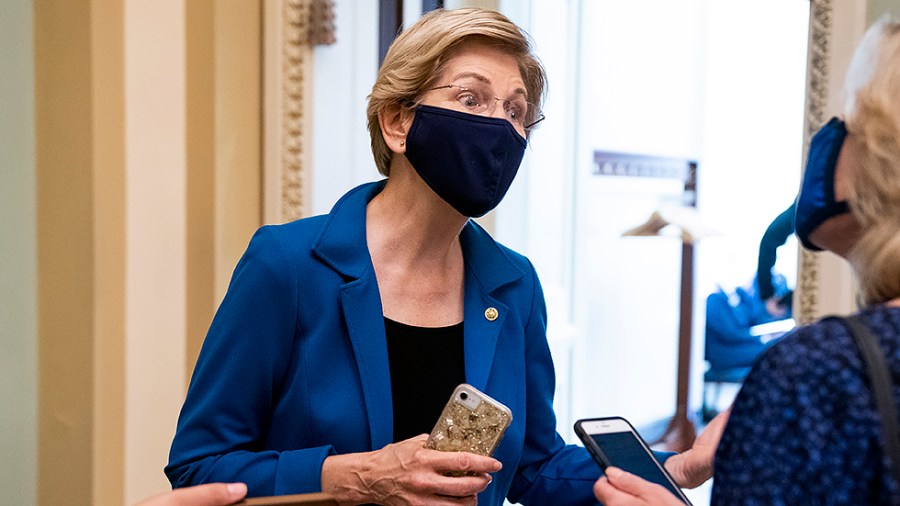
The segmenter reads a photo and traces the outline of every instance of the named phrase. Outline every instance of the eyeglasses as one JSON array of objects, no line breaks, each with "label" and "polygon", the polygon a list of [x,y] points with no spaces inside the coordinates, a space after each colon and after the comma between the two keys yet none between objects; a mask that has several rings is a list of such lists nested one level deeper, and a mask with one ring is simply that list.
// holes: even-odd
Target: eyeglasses
[{"label": "eyeglasses", "polygon": [[453,84],[443,85],[424,90],[425,92],[446,89],[453,90],[455,94],[454,99],[468,112],[479,115],[489,115],[493,113],[498,102],[502,102],[506,118],[515,128],[528,132],[546,118],[540,109],[535,105],[525,100],[524,96],[518,96],[512,99],[504,99],[494,96],[492,89],[485,84],[477,83]]}]

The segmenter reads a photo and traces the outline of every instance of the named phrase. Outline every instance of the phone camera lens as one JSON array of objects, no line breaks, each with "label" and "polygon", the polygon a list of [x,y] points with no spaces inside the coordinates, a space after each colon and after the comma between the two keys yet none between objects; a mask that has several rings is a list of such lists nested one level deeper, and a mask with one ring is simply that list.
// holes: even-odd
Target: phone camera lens
[{"label": "phone camera lens", "polygon": [[461,392],[460,395],[460,399],[466,401],[468,397],[468,394],[465,392]]}]

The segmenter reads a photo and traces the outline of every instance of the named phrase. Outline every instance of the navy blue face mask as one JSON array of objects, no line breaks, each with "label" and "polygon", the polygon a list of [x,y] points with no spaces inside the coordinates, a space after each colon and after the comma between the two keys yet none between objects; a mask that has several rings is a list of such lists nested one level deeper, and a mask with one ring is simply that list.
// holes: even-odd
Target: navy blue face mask
[{"label": "navy blue face mask", "polygon": [[835,216],[849,212],[849,204],[845,201],[835,201],[835,170],[838,157],[847,134],[845,123],[837,118],[833,118],[815,134],[810,143],[801,189],[796,202],[795,231],[798,238],[806,248],[816,251],[822,250],[810,241],[809,235],[825,221]]},{"label": "navy blue face mask", "polygon": [[468,217],[480,217],[496,207],[507,192],[521,163],[527,143],[510,122],[504,119],[477,115],[424,105],[415,108],[415,116],[406,140],[406,156],[418,174],[434,192],[461,214]]}]

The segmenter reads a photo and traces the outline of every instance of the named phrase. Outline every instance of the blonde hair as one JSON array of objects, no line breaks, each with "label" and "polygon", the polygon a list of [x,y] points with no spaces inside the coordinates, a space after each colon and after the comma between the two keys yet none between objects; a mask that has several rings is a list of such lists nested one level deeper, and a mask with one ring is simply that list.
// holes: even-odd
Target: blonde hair
[{"label": "blonde hair", "polygon": [[389,175],[392,153],[384,140],[377,116],[391,105],[411,102],[438,77],[446,61],[462,43],[472,41],[498,49],[511,55],[516,59],[527,92],[528,100],[539,107],[542,101],[546,84],[545,72],[540,62],[533,53],[529,36],[505,16],[493,10],[468,8],[452,10],[437,10],[427,13],[412,26],[398,36],[389,49],[368,98],[367,119],[373,155],[379,172],[385,176]]},{"label": "blonde hair", "polygon": [[866,32],[851,61],[846,85],[847,97],[845,113],[848,131],[859,138],[862,148],[852,178],[851,210],[863,229],[863,235],[851,252],[850,259],[859,277],[861,294],[867,304],[884,302],[900,296],[900,22],[888,15],[879,20]]}]

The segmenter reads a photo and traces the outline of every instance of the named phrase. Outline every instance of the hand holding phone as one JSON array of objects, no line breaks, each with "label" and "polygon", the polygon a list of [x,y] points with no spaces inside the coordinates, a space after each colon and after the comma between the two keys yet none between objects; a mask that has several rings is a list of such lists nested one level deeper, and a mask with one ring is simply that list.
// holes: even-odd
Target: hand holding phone
[{"label": "hand holding phone", "polygon": [[468,384],[461,384],[455,388],[426,442],[426,448],[442,451],[463,451],[491,457],[512,420],[512,413],[507,407]]},{"label": "hand holding phone", "polygon": [[685,504],[690,505],[690,502],[663,466],[658,462],[647,444],[628,421],[620,417],[607,417],[603,418],[585,419],[576,422],[574,430],[603,471],[609,466],[615,466],[649,481],[663,486]]}]

